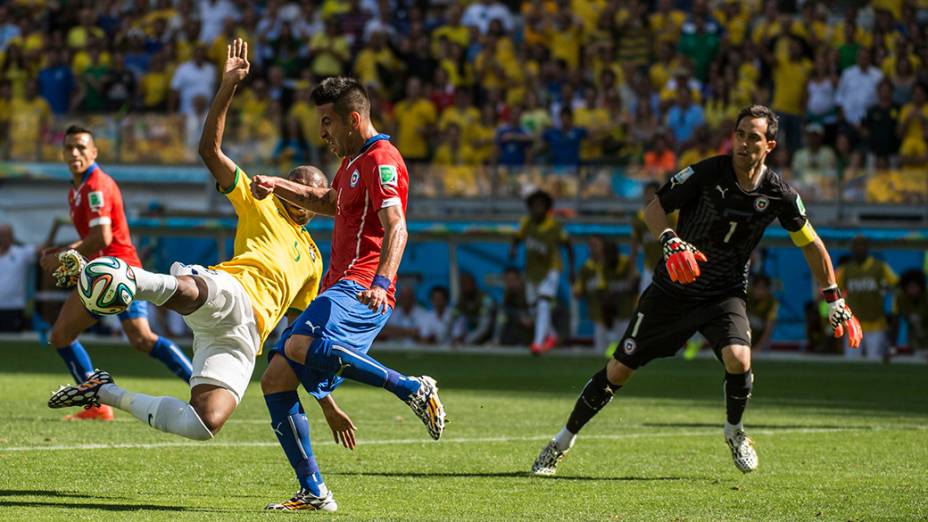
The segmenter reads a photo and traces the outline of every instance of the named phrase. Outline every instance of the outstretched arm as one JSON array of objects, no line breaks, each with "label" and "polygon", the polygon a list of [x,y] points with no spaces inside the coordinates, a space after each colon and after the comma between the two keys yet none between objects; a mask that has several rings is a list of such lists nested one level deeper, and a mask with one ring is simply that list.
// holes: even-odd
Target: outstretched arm
[{"label": "outstretched arm", "polygon": [[248,53],[248,44],[238,37],[227,48],[227,57],[220,86],[209,109],[199,143],[199,154],[220,187],[224,189],[232,186],[235,180],[234,176],[236,167],[235,163],[222,152],[221,147],[226,117],[234,94],[238,85],[247,75],[250,69],[250,64],[247,59]]},{"label": "outstretched arm", "polygon": [[830,256],[822,240],[816,235],[814,240],[810,243],[801,248],[805,257],[813,276],[822,289],[837,285],[834,270]]},{"label": "outstretched arm", "polygon": [[272,194],[300,207],[322,215],[335,216],[337,211],[337,191],[327,187],[311,187],[278,177],[257,175],[253,178],[251,186],[252,193],[256,199],[261,200]]}]

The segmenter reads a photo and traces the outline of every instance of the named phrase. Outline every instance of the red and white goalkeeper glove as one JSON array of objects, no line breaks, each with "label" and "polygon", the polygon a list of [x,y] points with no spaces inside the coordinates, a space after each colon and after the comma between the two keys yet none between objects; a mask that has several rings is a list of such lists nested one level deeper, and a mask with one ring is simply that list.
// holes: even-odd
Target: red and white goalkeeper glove
[{"label": "red and white goalkeeper glove", "polygon": [[843,337],[846,328],[848,336],[848,345],[852,348],[859,348],[862,338],[862,330],[858,319],[854,316],[852,311],[843,298],[837,284],[821,290],[828,304],[829,312],[829,323],[833,331],[835,339]]},{"label": "red and white goalkeeper glove", "polygon": [[681,284],[688,284],[694,282],[701,273],[698,263],[707,261],[706,256],[692,245],[680,239],[673,230],[667,229],[661,234],[660,239],[667,270],[672,281]]}]

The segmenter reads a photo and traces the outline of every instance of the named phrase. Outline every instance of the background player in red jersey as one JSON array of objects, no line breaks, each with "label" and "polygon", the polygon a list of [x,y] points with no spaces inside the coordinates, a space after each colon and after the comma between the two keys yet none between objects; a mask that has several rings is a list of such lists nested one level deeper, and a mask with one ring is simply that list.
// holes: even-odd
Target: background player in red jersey
[{"label": "background player in red jersey", "polygon": [[[300,383],[317,399],[326,396],[346,378],[387,389],[411,407],[426,426],[433,439],[440,439],[446,418],[435,381],[428,376],[408,377],[386,367],[366,354],[394,307],[395,279],[407,239],[405,216],[409,178],[404,160],[387,135],[377,133],[370,120],[370,99],[362,84],[351,78],[328,78],[314,90],[312,96],[318,111],[321,135],[334,153],[344,158],[330,188],[313,188],[273,177],[255,176],[251,189],[258,200],[272,194],[317,213],[335,217],[330,264],[319,295],[284,334],[270,355],[270,363],[261,381],[272,420],[303,412],[296,390]],[[290,501],[268,505],[268,510],[336,510],[336,505],[322,479],[310,445],[307,424],[291,437],[278,437],[300,483],[301,489]]]},{"label": "background player in red jersey", "polygon": [[[142,267],[132,243],[119,187],[96,163],[98,151],[91,130],[73,124],[66,130],[63,147],[64,158],[73,178],[69,195],[70,217],[81,240],[64,247],[54,247],[43,250],[40,265],[47,271],[55,273],[60,286],[72,287],[76,282],[80,264],[68,257],[79,255],[91,259],[102,256],[118,257],[133,267]],[[93,373],[94,367],[87,352],[77,339],[79,334],[100,319],[82,305],[75,289],[67,298],[50,332],[49,341],[57,350],[77,383],[82,383]],[[191,362],[173,342],[152,332],[147,319],[147,302],[136,299],[126,311],[118,315],[125,332],[133,348],[159,360],[184,381],[189,381],[192,369]],[[109,406],[100,406],[87,409],[65,418],[111,420],[114,414]]]}]

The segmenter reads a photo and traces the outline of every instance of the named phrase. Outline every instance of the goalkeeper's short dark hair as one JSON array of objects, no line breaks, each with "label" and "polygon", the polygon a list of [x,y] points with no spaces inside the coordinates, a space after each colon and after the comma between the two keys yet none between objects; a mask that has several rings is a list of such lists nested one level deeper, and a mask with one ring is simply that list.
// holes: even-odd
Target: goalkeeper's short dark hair
[{"label": "goalkeeper's short dark hair", "polygon": [[371,104],[369,95],[366,89],[358,80],[348,77],[330,77],[322,81],[311,93],[311,97],[316,106],[332,104],[335,112],[345,120],[351,112],[357,112],[363,116],[369,117]]}]

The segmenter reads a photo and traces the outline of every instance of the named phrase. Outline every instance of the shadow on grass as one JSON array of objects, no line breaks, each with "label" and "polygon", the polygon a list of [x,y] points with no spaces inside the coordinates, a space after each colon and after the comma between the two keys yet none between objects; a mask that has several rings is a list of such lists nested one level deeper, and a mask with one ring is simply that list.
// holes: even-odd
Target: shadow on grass
[{"label": "shadow on grass", "polygon": [[122,497],[117,497],[65,492],[50,490],[43,490],[39,489],[33,490],[22,490],[2,489],[0,492],[0,497],[25,496],[35,496],[61,498],[103,499],[117,499]]},{"label": "shadow on grass", "polygon": [[[872,430],[874,426],[864,425],[821,425],[799,424],[760,424],[750,423],[748,429],[767,430],[775,431],[778,430],[830,430],[840,431],[857,430]],[[719,423],[681,422],[644,422],[639,425],[644,427],[689,429],[696,428],[719,429]]]},{"label": "shadow on grass", "polygon": [[536,480],[589,481],[659,481],[704,480],[700,478],[688,477],[673,477],[661,476],[653,477],[631,476],[612,477],[606,476],[601,477],[589,476],[564,476],[536,477],[529,472],[523,471],[497,472],[345,472],[329,471],[328,475],[352,476],[361,477],[412,478],[526,478]]},{"label": "shadow on grass", "polygon": [[[756,361],[756,372],[763,377],[755,391],[768,407],[821,411],[848,410],[862,412],[870,416],[915,415],[928,417],[928,402],[921,400],[925,375],[925,366],[907,365],[892,366],[841,362]],[[532,358],[525,356],[491,356],[457,353],[378,353],[375,346],[372,354],[384,364],[402,372],[437,376],[442,390],[449,398],[458,392],[505,397],[530,398],[573,401],[590,375],[602,368],[604,363],[600,357]],[[723,404],[718,390],[725,372],[715,360],[683,361],[675,358],[656,361],[621,391],[621,398],[677,400],[719,407]],[[44,375],[39,379],[51,390],[54,384],[69,380],[60,359],[52,349],[42,349],[33,343],[0,343],[0,356],[11,354],[4,359],[5,367],[1,375]],[[116,378],[127,377],[150,379],[166,382],[174,377],[159,363],[137,353],[127,346],[89,346],[95,367],[109,370]],[[260,357],[253,374],[253,381],[257,381],[266,366],[266,358]]]},{"label": "shadow on grass", "polygon": [[183,507],[147,504],[109,504],[93,502],[87,503],[77,503],[73,504],[52,502],[32,501],[10,501],[0,500],[0,507],[32,507],[53,508],[76,509],[89,509],[120,512],[123,511],[168,511],[172,512],[189,511],[210,511],[202,509],[188,509]]}]

